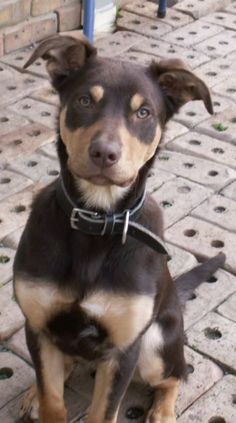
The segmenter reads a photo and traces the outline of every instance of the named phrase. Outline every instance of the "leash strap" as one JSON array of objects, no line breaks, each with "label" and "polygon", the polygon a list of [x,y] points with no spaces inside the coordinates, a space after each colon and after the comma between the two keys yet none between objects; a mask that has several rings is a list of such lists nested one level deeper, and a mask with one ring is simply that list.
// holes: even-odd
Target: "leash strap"
[{"label": "leash strap", "polygon": [[78,208],[76,204],[70,198],[65,188],[63,181],[59,177],[57,184],[56,190],[58,202],[66,214],[70,219],[70,224],[72,229],[78,230],[89,235],[95,235],[99,236],[110,235],[122,235],[122,244],[125,243],[128,235],[145,244],[157,252],[163,254],[169,254],[162,239],[146,228],[142,225],[134,221],[139,215],[143,206],[145,198],[145,191],[143,194],[138,200],[136,204],[130,209],[126,210],[122,213],[106,214],[102,214],[84,209]]}]

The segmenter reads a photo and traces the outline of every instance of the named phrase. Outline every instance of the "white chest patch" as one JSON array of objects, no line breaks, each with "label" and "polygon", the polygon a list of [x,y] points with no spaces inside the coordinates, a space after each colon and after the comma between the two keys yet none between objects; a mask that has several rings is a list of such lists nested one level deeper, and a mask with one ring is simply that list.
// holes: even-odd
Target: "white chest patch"
[{"label": "white chest patch", "polygon": [[161,326],[154,322],[145,333],[142,338],[140,354],[138,364],[138,370],[141,377],[144,381],[149,383],[151,386],[155,386],[159,383],[162,378],[164,368],[163,361],[159,353],[163,349],[164,343]]}]

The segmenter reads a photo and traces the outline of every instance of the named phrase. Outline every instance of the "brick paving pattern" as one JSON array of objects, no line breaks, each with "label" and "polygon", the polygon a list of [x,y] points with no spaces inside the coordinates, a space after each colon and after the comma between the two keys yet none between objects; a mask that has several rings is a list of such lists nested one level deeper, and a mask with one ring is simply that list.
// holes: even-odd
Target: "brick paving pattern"
[{"label": "brick paving pattern", "polygon": [[[182,385],[177,404],[178,423],[236,423],[236,225],[235,221],[236,211],[236,1],[224,0],[182,0],[169,9],[165,20],[156,19],[156,3],[137,0],[127,3],[120,12],[117,22],[119,31],[100,39],[96,43],[100,55],[146,64],[154,59],[180,57],[187,61],[199,77],[203,78],[211,88],[216,115],[210,118],[200,101],[185,105],[169,124],[162,145],[162,149],[148,180],[148,188],[163,210],[166,240],[170,256],[169,265],[172,276],[176,276],[193,267],[199,259],[205,259],[225,250],[227,258],[224,268],[219,270],[210,280],[202,284],[187,304],[184,317],[187,339],[186,351],[189,373],[188,383]],[[42,1],[33,0],[32,19],[27,23],[21,24],[15,8],[15,0],[10,0],[5,5],[11,4],[12,17],[15,21],[14,31],[9,30],[3,35],[0,31],[0,55],[10,52],[0,58],[0,281],[0,423],[12,423],[18,421],[20,403],[23,395],[34,379],[34,373],[26,346],[23,329],[24,319],[14,299],[12,288],[12,265],[17,245],[28,215],[31,201],[36,192],[60,174],[55,149],[56,132],[55,127],[58,100],[56,94],[49,84],[43,63],[40,59],[28,70],[23,72],[22,65],[31,52],[30,48],[14,51],[20,46],[22,34],[29,38],[24,43],[31,42],[31,28],[34,21],[46,34],[55,32],[55,15],[60,19],[61,29],[66,30],[69,25],[78,25],[75,13],[79,6],[58,0],[48,3],[45,18],[41,17]],[[82,422],[90,401],[94,380],[91,370],[78,366],[66,384],[65,395],[70,422]],[[138,423],[144,422],[144,414],[149,405],[150,397],[144,386],[132,383],[120,409],[119,422],[129,422],[131,418]],[[29,0],[20,0],[24,7],[20,11],[27,14]]]}]

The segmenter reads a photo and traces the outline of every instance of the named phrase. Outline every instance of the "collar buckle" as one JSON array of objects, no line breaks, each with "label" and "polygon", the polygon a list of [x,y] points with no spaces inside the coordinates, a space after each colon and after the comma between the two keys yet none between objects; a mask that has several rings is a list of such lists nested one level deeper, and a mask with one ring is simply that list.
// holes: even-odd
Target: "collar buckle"
[{"label": "collar buckle", "polygon": [[127,237],[129,222],[130,215],[130,211],[128,210],[125,211],[125,216],[123,229],[122,236],[122,244],[124,245],[126,241]]},{"label": "collar buckle", "polygon": [[79,221],[80,217],[85,219],[88,218],[95,218],[95,219],[99,217],[99,214],[96,212],[94,212],[74,207],[72,210],[71,214],[70,219],[71,228],[79,230],[78,229],[77,224]]}]

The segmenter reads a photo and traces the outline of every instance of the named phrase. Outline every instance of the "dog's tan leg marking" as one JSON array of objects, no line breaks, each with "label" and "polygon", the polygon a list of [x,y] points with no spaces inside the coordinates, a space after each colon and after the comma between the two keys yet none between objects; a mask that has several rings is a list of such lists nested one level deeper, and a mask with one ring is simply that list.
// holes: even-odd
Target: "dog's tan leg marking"
[{"label": "dog's tan leg marking", "polygon": [[175,408],[175,403],[177,398],[180,382],[178,379],[172,377],[160,383],[156,390],[153,405],[146,419],[146,423],[176,423]]},{"label": "dog's tan leg marking", "polygon": [[90,407],[89,412],[86,423],[115,423],[117,418],[118,410],[112,420],[106,420],[105,416],[109,400],[109,396],[111,392],[112,388],[113,380],[114,375],[117,368],[117,363],[112,360],[110,361],[105,361],[100,363],[97,369],[96,374],[95,385],[92,402]]}]

